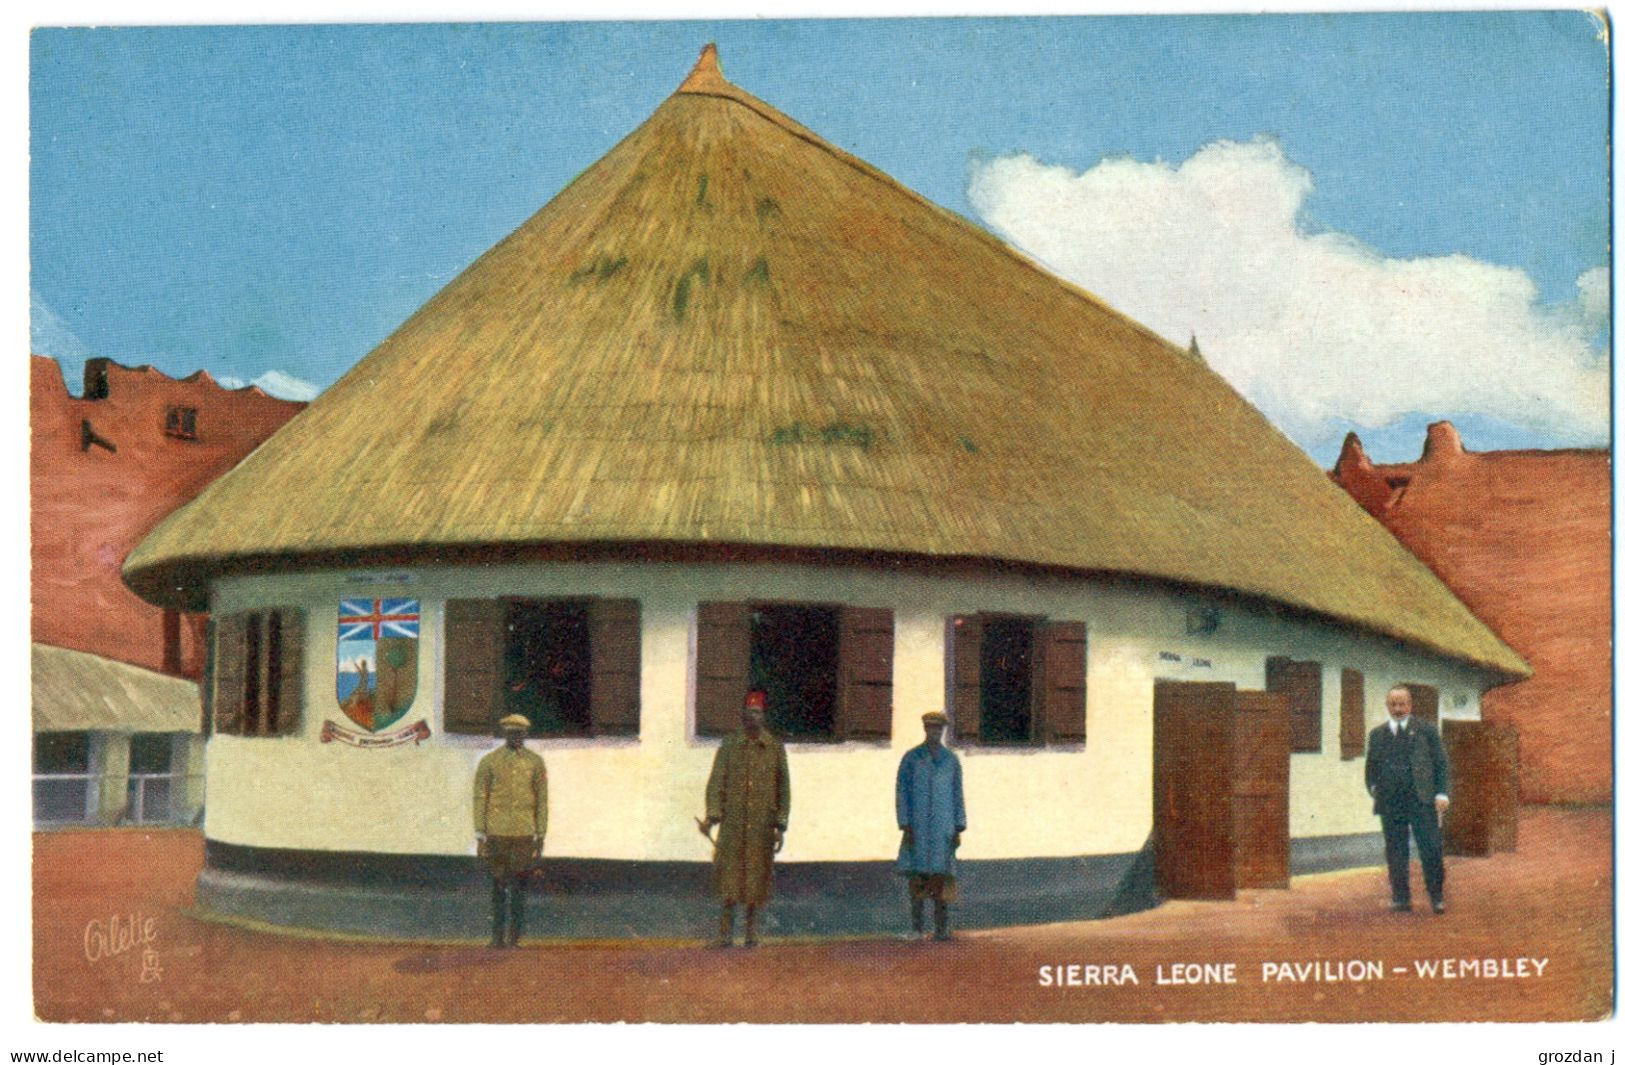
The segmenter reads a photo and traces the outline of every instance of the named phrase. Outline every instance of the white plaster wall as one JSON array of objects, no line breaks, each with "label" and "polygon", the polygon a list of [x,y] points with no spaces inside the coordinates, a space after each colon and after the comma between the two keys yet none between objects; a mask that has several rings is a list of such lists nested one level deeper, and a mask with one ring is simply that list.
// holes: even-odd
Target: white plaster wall
[{"label": "white plaster wall", "polygon": [[[895,612],[894,719],[891,743],[791,744],[792,812],[783,861],[869,860],[895,857],[894,776],[900,754],[921,740],[919,714],[945,705],[945,624],[955,614],[1002,610],[1088,624],[1088,744],[1026,749],[962,747],[969,825],[960,856],[975,859],[1122,853],[1140,849],[1151,831],[1152,693],[1154,679],[1219,680],[1262,689],[1265,657],[1276,653],[1324,662],[1323,752],[1291,756],[1291,833],[1296,837],[1376,830],[1363,787],[1363,759],[1341,760],[1338,739],[1341,668],[1365,674],[1367,729],[1381,720],[1386,687],[1402,679],[1436,685],[1445,716],[1476,718],[1483,675],[1467,666],[1403,650],[1387,641],[1159,588],[1039,577],[941,576],[870,569],[777,565],[553,564],[364,574],[299,574],[227,580],[216,586],[213,609],[221,614],[276,605],[306,609],[305,709],[300,734],[281,738],[212,737],[209,750],[207,836],[226,842],[272,847],[406,853],[472,854],[471,783],[477,761],[496,741],[443,732],[440,637],[445,599],[504,595],[633,597],[642,603],[641,733],[637,738],[531,740],[547,761],[550,785],[550,856],[704,861],[710,850],[693,825],[717,742],[693,737],[693,661],[696,606],[701,601],[773,600],[883,607]],[[413,708],[393,729],[426,719],[432,736],[421,745],[367,750],[318,741],[323,719],[348,726],[334,693],[337,603],[341,597],[402,596],[422,600],[419,691]],[[1223,620],[1211,636],[1186,636],[1186,611],[1195,605],[1217,610]]]}]

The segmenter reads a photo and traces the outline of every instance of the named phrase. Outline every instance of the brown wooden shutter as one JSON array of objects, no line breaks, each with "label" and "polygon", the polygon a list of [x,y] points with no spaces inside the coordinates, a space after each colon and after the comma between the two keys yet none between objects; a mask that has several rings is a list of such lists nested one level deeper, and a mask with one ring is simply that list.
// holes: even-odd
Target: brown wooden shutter
[{"label": "brown wooden shutter", "polygon": [[295,735],[300,731],[304,701],[304,611],[299,608],[283,608],[277,611],[280,619],[279,690],[279,705],[276,717],[276,735]]},{"label": "brown wooden shutter", "polygon": [[1417,719],[1427,722],[1437,727],[1439,722],[1439,693],[1436,687],[1413,682],[1405,682],[1404,686],[1410,691],[1412,699],[1412,712]]},{"label": "brown wooden shutter", "polygon": [[749,607],[743,603],[701,603],[698,607],[696,701],[696,734],[702,736],[723,736],[737,730],[748,683],[750,630]]},{"label": "brown wooden shutter", "polygon": [[218,618],[215,624],[214,689],[212,704],[215,731],[221,734],[236,735],[242,733],[244,712],[245,674],[247,654],[247,614],[234,614]]},{"label": "brown wooden shutter", "polygon": [[1285,693],[1288,697],[1293,753],[1319,752],[1321,748],[1322,663],[1311,661],[1296,661],[1283,656],[1270,656],[1266,662],[1266,687],[1270,692]]},{"label": "brown wooden shutter", "polygon": [[1040,627],[1037,683],[1035,704],[1048,741],[1059,743],[1080,743],[1086,740],[1086,626],[1080,622],[1050,622]]},{"label": "brown wooden shutter", "polygon": [[214,731],[213,708],[215,695],[214,691],[217,653],[216,644],[217,634],[215,620],[211,614],[204,619],[203,660],[200,683],[201,711],[200,733],[206,740]]},{"label": "brown wooden shutter", "polygon": [[1347,760],[1360,757],[1364,752],[1365,731],[1364,724],[1365,699],[1362,672],[1350,669],[1342,669],[1341,674],[1340,732],[1341,758]]},{"label": "brown wooden shutter", "polygon": [[892,691],[894,644],[894,619],[891,610],[871,608],[841,607],[839,615],[838,684],[836,739],[890,739],[892,730]]},{"label": "brown wooden shutter", "polygon": [[975,743],[980,734],[981,698],[980,662],[981,658],[983,623],[980,615],[953,616],[949,622],[948,639],[953,681],[951,714],[952,734],[956,740]]},{"label": "brown wooden shutter", "polygon": [[637,735],[639,728],[641,646],[640,609],[638,600],[594,599],[588,606],[591,662],[591,714],[594,735]]},{"label": "brown wooden shutter", "polygon": [[501,715],[504,654],[507,642],[507,603],[492,599],[457,599],[446,601],[443,631],[445,680],[444,728],[449,733],[492,734]]}]

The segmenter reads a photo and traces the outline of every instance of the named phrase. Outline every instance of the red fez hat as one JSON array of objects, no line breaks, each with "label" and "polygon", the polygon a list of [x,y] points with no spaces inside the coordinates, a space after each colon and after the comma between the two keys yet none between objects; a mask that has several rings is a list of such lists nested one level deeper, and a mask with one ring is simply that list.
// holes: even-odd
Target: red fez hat
[{"label": "red fez hat", "polygon": [[744,705],[745,709],[755,709],[765,711],[767,707],[766,693],[764,691],[756,690],[748,693],[746,697]]}]

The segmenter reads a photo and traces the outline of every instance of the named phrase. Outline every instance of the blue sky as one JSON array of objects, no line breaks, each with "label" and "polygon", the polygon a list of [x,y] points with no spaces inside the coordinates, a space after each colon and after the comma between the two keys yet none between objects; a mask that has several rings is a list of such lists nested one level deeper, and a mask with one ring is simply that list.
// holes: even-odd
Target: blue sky
[{"label": "blue sky", "polygon": [[[34,351],[61,357],[73,382],[87,353],[247,381],[274,374],[326,387],[432,294],[634,128],[677,86],[705,41],[717,41],[727,77],[925,195],[979,223],[1182,344],[1194,332],[1212,363],[1323,464],[1352,426],[1380,459],[1412,458],[1428,419],[1455,418],[1473,449],[1607,442],[1605,328],[1608,253],[1607,52],[1585,13],[1440,14],[173,28],[37,29],[30,44],[30,220]],[[1202,212],[1238,188],[1258,190],[1228,227],[1208,224]],[[1386,335],[1380,323],[1410,315],[1432,324]],[[1112,247],[1152,248],[1137,274]]]}]

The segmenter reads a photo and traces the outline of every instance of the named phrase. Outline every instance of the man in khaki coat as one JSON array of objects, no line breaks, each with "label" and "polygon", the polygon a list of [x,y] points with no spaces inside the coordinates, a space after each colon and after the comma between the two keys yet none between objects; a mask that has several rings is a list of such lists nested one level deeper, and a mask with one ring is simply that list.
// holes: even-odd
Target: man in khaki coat
[{"label": "man in khaki coat", "polygon": [[723,902],[717,946],[731,947],[735,906],[742,902],[746,908],[745,947],[757,946],[757,909],[771,897],[774,854],[782,847],[790,806],[788,761],[782,743],[765,729],[766,701],[764,692],[754,691],[747,696],[742,713],[742,730],[726,738],[715,757],[706,792],[707,815],[700,828],[709,839],[712,827],[722,826],[715,842],[714,885]]},{"label": "man in khaki coat", "polygon": [[505,745],[485,755],[478,764],[474,780],[473,813],[479,856],[485,860],[492,876],[492,948],[515,947],[522,933],[526,877],[540,857],[548,821],[547,778],[543,758],[523,746],[530,729],[529,719],[513,713],[498,722]]}]

